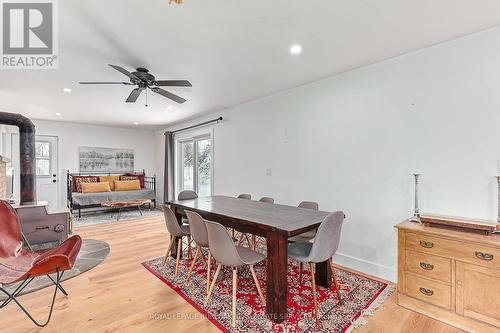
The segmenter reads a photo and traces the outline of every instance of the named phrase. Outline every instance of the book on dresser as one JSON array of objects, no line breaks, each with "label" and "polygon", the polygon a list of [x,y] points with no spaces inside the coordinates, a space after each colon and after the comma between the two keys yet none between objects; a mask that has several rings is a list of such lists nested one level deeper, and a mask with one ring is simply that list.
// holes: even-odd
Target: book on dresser
[{"label": "book on dresser", "polygon": [[408,221],[404,221],[396,226],[398,230],[398,301],[399,305],[462,329],[473,332],[499,332],[500,326],[500,234],[487,235],[476,232],[444,227],[431,226]]}]

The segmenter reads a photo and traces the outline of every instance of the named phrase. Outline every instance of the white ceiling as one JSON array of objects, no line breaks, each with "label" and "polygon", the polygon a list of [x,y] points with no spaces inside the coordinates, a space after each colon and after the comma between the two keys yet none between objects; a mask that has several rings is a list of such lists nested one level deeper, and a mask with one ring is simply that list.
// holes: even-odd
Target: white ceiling
[{"label": "white ceiling", "polygon": [[[169,5],[169,0],[59,0],[59,68],[55,70],[0,70],[0,111],[20,112],[33,118],[132,127],[135,121],[140,122],[139,127],[155,128],[203,113],[212,112],[351,69],[495,26],[500,24],[500,0],[377,0],[268,0],[184,0],[183,5]],[[147,67],[159,79],[189,79],[194,88],[174,88],[169,90],[189,100],[181,106],[155,94],[149,94],[149,108],[144,108],[144,93],[135,104],[125,104],[125,100],[131,90],[130,86],[80,86],[77,81],[123,81],[126,77],[109,67],[108,63],[119,65],[131,70],[137,67]],[[303,45],[303,54],[293,57],[288,50],[294,42]],[[72,93],[63,93],[62,87],[71,87]]]}]

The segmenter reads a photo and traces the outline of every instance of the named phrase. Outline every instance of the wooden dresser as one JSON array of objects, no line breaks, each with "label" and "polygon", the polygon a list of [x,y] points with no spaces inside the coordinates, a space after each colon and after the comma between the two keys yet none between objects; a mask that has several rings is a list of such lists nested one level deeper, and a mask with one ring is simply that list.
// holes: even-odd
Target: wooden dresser
[{"label": "wooden dresser", "polygon": [[397,225],[398,233],[398,299],[399,305],[470,332],[500,332],[500,234],[489,235],[447,228],[426,226],[418,223],[405,221]]}]

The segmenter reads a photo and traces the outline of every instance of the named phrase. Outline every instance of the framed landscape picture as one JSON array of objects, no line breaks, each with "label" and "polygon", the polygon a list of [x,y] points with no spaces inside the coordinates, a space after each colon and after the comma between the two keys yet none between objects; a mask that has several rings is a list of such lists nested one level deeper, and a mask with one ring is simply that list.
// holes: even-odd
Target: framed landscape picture
[{"label": "framed landscape picture", "polygon": [[90,147],[79,147],[79,166],[80,172],[90,172],[94,171],[101,172],[128,172],[134,170],[134,149],[112,148]]}]

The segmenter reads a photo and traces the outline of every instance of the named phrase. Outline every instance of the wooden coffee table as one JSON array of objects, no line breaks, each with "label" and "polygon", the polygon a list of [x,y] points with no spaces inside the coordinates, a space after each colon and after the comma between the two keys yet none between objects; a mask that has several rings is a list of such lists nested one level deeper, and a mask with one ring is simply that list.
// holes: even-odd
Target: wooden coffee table
[{"label": "wooden coffee table", "polygon": [[121,217],[122,211],[124,208],[128,208],[137,207],[141,216],[143,215],[142,213],[141,206],[146,204],[150,204],[151,203],[151,199],[137,199],[139,200],[134,200],[114,201],[110,201],[102,203],[101,206],[106,207],[118,209],[117,221],[119,221],[120,217]]}]

